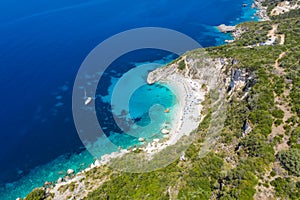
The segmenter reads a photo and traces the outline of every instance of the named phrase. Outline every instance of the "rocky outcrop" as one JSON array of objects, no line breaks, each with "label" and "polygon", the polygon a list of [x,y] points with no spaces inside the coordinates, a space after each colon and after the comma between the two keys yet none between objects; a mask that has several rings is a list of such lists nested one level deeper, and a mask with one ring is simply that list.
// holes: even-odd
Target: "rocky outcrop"
[{"label": "rocky outcrop", "polygon": [[298,9],[300,8],[300,4],[299,6],[298,3],[294,3],[294,4],[289,1],[282,1],[284,2],[280,2],[275,8],[273,8],[270,14],[272,16],[280,15],[288,12],[292,10]]},{"label": "rocky outcrop", "polygon": [[[156,70],[149,73],[147,80],[148,84],[152,84],[156,82],[164,82],[164,80],[168,80],[168,76],[169,77],[175,74],[179,75],[180,73],[184,78],[188,78],[194,80],[200,83],[200,85],[206,85],[209,89],[217,87],[215,86],[220,83],[224,84],[222,80],[225,78],[221,76],[225,70],[225,65],[228,64],[227,60],[222,58],[216,59],[212,59],[205,55],[200,55],[204,52],[192,52],[187,54],[175,62],[172,63],[165,67],[156,69]],[[184,61],[186,68],[182,70],[178,68],[178,63]]]},{"label": "rocky outcrop", "polygon": [[222,24],[216,27],[220,30],[218,31],[220,31],[224,33],[231,32],[235,31],[236,30],[236,26],[227,26],[224,24]]},{"label": "rocky outcrop", "polygon": [[265,1],[263,0],[255,0],[254,3],[254,7],[258,8],[257,9],[256,17],[257,15],[259,19],[260,17],[260,21],[269,21],[270,19],[267,13],[267,7],[266,7],[261,4]]},{"label": "rocky outcrop", "polygon": [[68,175],[73,175],[75,171],[72,169],[68,169],[67,172]]},{"label": "rocky outcrop", "polygon": [[161,133],[166,134],[168,134],[170,131],[166,129],[162,129],[161,132]]}]

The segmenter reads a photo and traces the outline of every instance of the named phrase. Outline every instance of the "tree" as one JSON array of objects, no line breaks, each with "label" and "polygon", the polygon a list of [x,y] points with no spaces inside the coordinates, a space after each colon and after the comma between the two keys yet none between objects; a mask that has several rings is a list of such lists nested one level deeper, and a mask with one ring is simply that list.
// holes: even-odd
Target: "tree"
[{"label": "tree", "polygon": [[278,158],[285,169],[287,169],[289,172],[298,176],[300,176],[300,149],[293,148],[291,149],[286,151],[282,151],[278,153]]}]

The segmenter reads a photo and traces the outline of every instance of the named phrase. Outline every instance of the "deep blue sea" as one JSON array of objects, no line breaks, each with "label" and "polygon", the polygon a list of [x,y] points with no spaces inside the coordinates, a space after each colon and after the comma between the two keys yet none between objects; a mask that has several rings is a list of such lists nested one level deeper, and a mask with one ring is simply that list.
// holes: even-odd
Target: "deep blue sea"
[{"label": "deep blue sea", "polygon": [[[22,197],[35,187],[40,186],[46,181],[54,181],[70,167],[79,171],[89,165],[94,159],[83,147],[76,131],[72,117],[72,89],[76,74],[83,60],[94,47],[109,37],[122,31],[146,26],[170,28],[186,34],[199,42],[203,47],[219,45],[223,44],[225,39],[231,39],[230,35],[218,32],[215,26],[224,23],[228,25],[233,25],[243,21],[258,20],[254,16],[256,10],[251,8],[252,0],[158,0],[154,1],[144,0],[133,0],[129,1],[115,0],[29,0],[25,1],[15,0],[1,0],[0,5],[0,90],[1,94],[0,103],[0,200],[8,200]],[[162,63],[166,63],[172,59],[168,53],[159,51],[151,50],[143,52],[137,52],[119,59],[119,61],[113,64],[104,82],[108,86],[97,91],[104,96],[109,94],[109,87],[126,72],[144,63],[156,61]],[[145,104],[141,108],[148,108],[150,104],[159,102],[170,108],[175,103],[172,92],[166,87],[154,85],[143,87],[135,94],[136,98],[131,101],[133,105],[142,103],[136,99],[147,96],[147,91],[154,91],[158,98],[146,98],[152,101]],[[99,119],[111,119],[108,113],[109,105],[103,100],[96,103],[106,111],[99,114]],[[107,134],[112,135],[121,131],[107,121],[98,120],[108,126]],[[133,110],[137,119],[147,119],[139,109]],[[128,146],[136,144],[136,140],[131,141],[129,136]],[[114,66],[125,66],[119,71],[114,70]],[[169,120],[167,116],[161,120]],[[244,3],[249,5],[243,8]]]}]

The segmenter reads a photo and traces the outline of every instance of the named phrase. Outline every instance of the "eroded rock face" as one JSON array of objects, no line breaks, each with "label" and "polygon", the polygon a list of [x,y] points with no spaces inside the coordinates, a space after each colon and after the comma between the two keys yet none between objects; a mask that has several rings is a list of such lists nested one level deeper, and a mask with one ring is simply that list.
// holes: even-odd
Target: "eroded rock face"
[{"label": "eroded rock face", "polygon": [[[175,74],[180,75],[184,78],[187,78],[195,80],[201,84],[207,85],[208,89],[212,88],[216,88],[218,84],[224,84],[223,78],[227,78],[224,75],[225,67],[228,63],[226,59],[221,58],[215,59],[210,58],[202,52],[200,52],[198,56],[196,52],[190,52],[175,62],[165,67],[159,68],[149,73],[147,80],[148,84],[152,84],[156,82],[163,82],[167,80],[170,76]],[[185,62],[185,68],[180,70],[178,66],[180,62]]]},{"label": "eroded rock face", "polygon": [[253,75],[249,73],[246,69],[241,69],[237,68],[235,69],[231,69],[231,76],[230,83],[228,87],[228,92],[229,96],[235,91],[237,90],[247,92],[248,90],[253,84],[252,79],[253,81]]}]

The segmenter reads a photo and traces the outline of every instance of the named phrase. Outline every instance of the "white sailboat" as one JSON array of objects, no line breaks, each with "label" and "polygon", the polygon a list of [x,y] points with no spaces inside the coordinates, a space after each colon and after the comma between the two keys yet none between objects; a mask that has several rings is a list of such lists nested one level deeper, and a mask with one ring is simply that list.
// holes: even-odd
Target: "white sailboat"
[{"label": "white sailboat", "polygon": [[85,101],[85,105],[89,105],[92,101],[92,97],[87,97],[86,93],[86,89],[85,92],[85,96],[84,97]]}]

